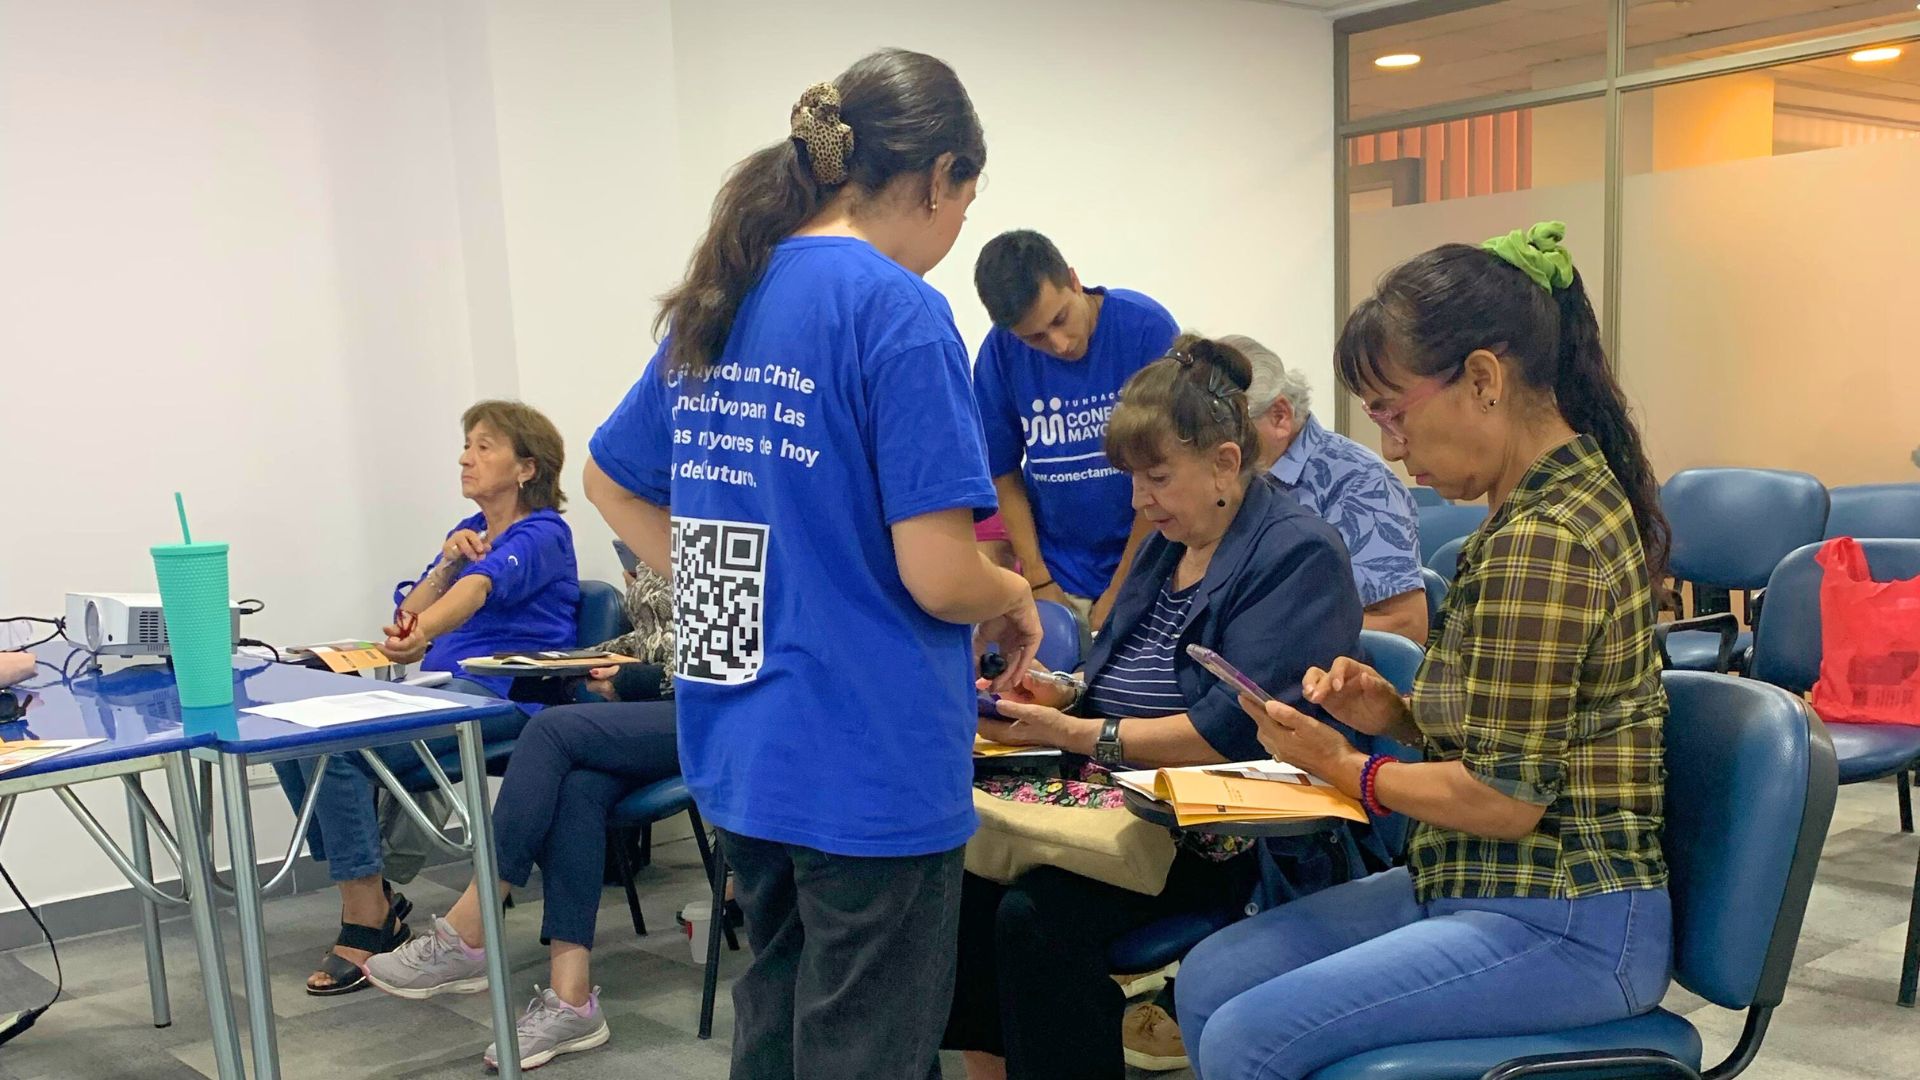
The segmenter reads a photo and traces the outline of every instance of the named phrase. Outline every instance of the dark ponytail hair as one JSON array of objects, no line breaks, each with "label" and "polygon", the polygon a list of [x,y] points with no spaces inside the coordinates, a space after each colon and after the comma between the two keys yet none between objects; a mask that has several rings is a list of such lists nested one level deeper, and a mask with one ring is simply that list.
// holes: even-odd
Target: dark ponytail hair
[{"label": "dark ponytail hair", "polygon": [[1574,270],[1570,285],[1549,291],[1518,267],[1482,248],[1450,243],[1410,259],[1387,273],[1348,318],[1336,347],[1336,365],[1344,388],[1359,395],[1367,385],[1398,389],[1383,368],[1387,360],[1419,376],[1458,376],[1469,353],[1485,349],[1513,363],[1524,383],[1556,406],[1569,426],[1595,440],[1631,504],[1654,590],[1660,591],[1670,548],[1670,527],[1659,503],[1658,486],[1627,400],[1607,360],[1595,314],[1581,276]]},{"label": "dark ponytail hair", "polygon": [[[850,130],[850,151],[842,143],[815,160],[812,139],[797,135],[760,150],[736,165],[715,198],[708,231],[695,249],[684,280],[664,296],[653,330],[669,332],[667,363],[676,372],[700,376],[723,352],[741,303],[766,270],[776,246],[807,221],[848,184],[867,195],[878,193],[899,175],[929,172],[943,154],[954,154],[949,180],[955,186],[979,175],[985,164],[984,134],[967,93],[950,66],[932,56],[888,48],[857,61],[824,90],[837,91],[837,122]],[[809,90],[803,104],[814,105],[815,90]]]},{"label": "dark ponytail hair", "polygon": [[1172,343],[1166,356],[1144,367],[1126,381],[1109,421],[1103,447],[1111,465],[1124,472],[1138,472],[1162,463],[1167,447],[1177,442],[1204,454],[1222,443],[1235,443],[1241,450],[1241,475],[1249,475],[1255,467],[1259,437],[1250,415],[1247,393],[1254,377],[1250,360],[1235,347],[1191,333],[1183,333]]}]

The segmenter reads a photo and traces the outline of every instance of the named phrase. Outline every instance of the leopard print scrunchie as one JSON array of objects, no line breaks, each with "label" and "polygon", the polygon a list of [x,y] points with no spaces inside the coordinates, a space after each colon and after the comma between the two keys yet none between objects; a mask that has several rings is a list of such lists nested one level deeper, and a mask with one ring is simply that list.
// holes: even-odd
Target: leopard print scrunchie
[{"label": "leopard print scrunchie", "polygon": [[791,137],[804,146],[814,177],[823,185],[831,186],[844,183],[848,176],[847,162],[853,151],[854,131],[840,119],[840,93],[832,83],[822,82],[809,86],[790,113]]}]

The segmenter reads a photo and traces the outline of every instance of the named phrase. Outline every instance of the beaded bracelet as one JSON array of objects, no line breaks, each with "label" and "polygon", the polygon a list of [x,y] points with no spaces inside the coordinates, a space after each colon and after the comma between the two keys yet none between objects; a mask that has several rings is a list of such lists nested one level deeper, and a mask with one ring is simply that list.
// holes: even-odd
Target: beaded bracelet
[{"label": "beaded bracelet", "polygon": [[1375,817],[1385,817],[1392,813],[1379,799],[1377,793],[1377,775],[1384,765],[1397,759],[1385,754],[1373,754],[1367,759],[1363,766],[1360,779],[1361,802],[1368,813]]}]

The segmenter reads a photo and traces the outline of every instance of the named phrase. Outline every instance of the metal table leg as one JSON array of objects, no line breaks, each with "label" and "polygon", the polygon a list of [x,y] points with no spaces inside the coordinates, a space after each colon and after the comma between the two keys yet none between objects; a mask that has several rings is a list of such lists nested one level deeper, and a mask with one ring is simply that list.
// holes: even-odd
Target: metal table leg
[{"label": "metal table leg", "polygon": [[503,932],[503,919],[498,892],[498,876],[482,736],[479,722],[465,722],[458,726],[458,739],[469,826],[468,839],[483,930],[499,1075],[502,1080],[518,1080],[521,1074],[515,1019],[510,1001],[509,972]]},{"label": "metal table leg", "polygon": [[198,804],[185,753],[167,757],[165,767],[174,820],[183,856],[180,869],[189,901],[204,992],[207,999],[217,1075],[221,1080],[244,1080],[240,1044],[211,884],[212,873],[206,836],[198,826]]},{"label": "metal table leg", "polygon": [[[159,931],[159,914],[157,904],[140,894],[140,911],[154,1026],[158,1028],[168,1027],[171,1023],[170,1004],[164,958]],[[147,824],[140,804],[130,789],[126,795],[133,865],[142,877],[152,880],[152,865]],[[131,782],[139,783],[135,777]]]},{"label": "metal table leg", "polygon": [[223,753],[219,758],[220,781],[226,814],[233,883],[239,927],[246,1001],[255,1080],[277,1080],[279,1073],[277,1042],[264,937],[262,898],[258,876],[249,793],[246,781],[247,756]]}]

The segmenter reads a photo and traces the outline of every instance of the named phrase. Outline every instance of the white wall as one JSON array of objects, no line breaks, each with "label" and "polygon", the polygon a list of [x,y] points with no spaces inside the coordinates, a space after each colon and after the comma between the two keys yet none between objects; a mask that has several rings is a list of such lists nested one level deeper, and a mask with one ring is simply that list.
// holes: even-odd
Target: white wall
[{"label": "white wall", "polygon": [[1627,178],[1623,201],[1621,373],[1638,405],[1659,476],[1696,466],[1731,465],[1806,470],[1830,485],[1915,480],[1912,455],[1920,403],[1912,329],[1920,301],[1920,217],[1906,211],[1920,185],[1920,140],[1903,140],[1733,161]]},{"label": "white wall", "polygon": [[[284,643],[376,630],[391,582],[415,570],[461,507],[453,483],[458,411],[478,395],[522,396],[557,420],[577,468],[590,433],[651,355],[655,298],[676,280],[725,168],[783,135],[793,98],[872,48],[899,44],[948,58],[969,86],[988,132],[990,184],[952,256],[933,274],[971,344],[988,328],[969,281],[977,249],[1001,229],[1033,226],[1053,236],[1087,280],[1145,290],[1192,327],[1257,335],[1331,391],[1331,29],[1318,15],[1247,0],[984,0],[959,10],[918,0],[829,0],[824,7],[738,0],[417,0],[182,0],[150,5],[0,0],[0,338],[6,441],[30,478],[12,527],[0,530],[0,611],[55,612],[68,589],[151,588],[146,545],[171,539],[170,492],[185,490],[198,537],[231,541],[235,592],[269,602],[248,633]],[[38,901],[116,887],[104,860],[55,858],[85,842],[50,799],[23,802],[3,851]],[[571,516],[586,575],[615,577],[605,526],[581,500]],[[290,816],[271,790],[257,794],[265,850]]]},{"label": "white wall", "polygon": [[[148,544],[175,539],[170,493],[184,490],[198,539],[230,541],[233,590],[269,602],[248,633],[281,642],[375,631],[392,582],[420,567],[431,540],[461,508],[451,463],[458,452],[457,409],[475,395],[468,246],[459,215],[450,115],[448,25],[458,5],[349,0],[124,4],[0,2],[0,359],[14,518],[0,533],[0,611],[57,613],[67,589],[152,589]],[[44,794],[22,801],[3,851],[32,898],[50,900],[120,885],[120,878],[92,850],[77,826]],[[291,822],[277,791],[256,792],[264,837]],[[118,792],[95,784],[87,793],[109,819],[120,817]]]},{"label": "white wall", "polygon": [[[1561,220],[1567,224],[1567,241],[1597,309],[1602,305],[1601,285],[1604,275],[1604,196],[1602,180],[1597,178],[1482,196],[1352,212],[1350,223],[1349,295],[1354,303],[1370,295],[1378,278],[1403,261],[1445,243],[1473,243],[1545,220]],[[1356,406],[1352,437],[1378,450],[1381,442],[1379,428],[1364,418]],[[1394,467],[1404,478],[1406,471],[1395,462]]]}]

